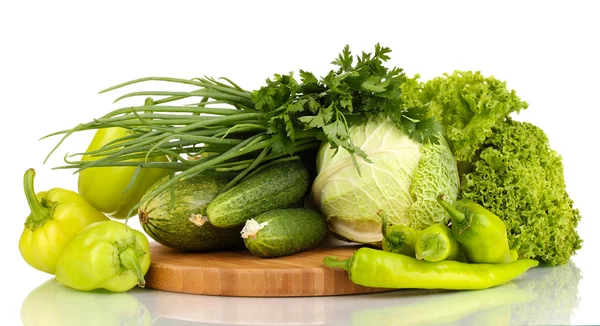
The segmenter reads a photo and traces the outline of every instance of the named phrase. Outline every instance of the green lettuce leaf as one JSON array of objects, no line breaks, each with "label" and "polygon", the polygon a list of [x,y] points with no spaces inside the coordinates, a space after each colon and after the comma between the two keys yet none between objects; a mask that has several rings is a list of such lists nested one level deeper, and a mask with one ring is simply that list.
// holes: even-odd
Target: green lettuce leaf
[{"label": "green lettuce leaf", "polygon": [[514,90],[508,90],[506,83],[491,76],[483,76],[480,72],[464,71],[456,71],[452,74],[445,74],[425,82],[419,82],[419,75],[407,80],[402,86],[402,99],[407,107],[416,107],[429,104],[429,114],[440,121],[445,135],[452,149],[456,160],[466,162],[470,161],[486,138],[492,135],[492,128],[502,121],[512,112],[518,112],[527,108],[528,104],[520,99]]},{"label": "green lettuce leaf", "polygon": [[575,230],[581,218],[579,211],[573,207],[573,203],[566,190],[562,160],[558,154],[550,148],[548,139],[543,130],[530,123],[514,121],[510,118],[491,129],[492,135],[483,142],[480,154],[474,158],[472,171],[462,175],[459,197],[467,198],[479,203],[499,216],[505,222],[510,247],[517,250],[520,258],[532,258],[551,265],[565,264],[582,244],[582,240]]}]

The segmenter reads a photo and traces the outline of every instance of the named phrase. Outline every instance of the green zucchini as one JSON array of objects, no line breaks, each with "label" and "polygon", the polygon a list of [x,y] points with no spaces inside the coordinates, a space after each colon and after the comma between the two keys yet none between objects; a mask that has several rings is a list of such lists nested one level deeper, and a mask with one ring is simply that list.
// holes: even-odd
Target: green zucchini
[{"label": "green zucchini", "polygon": [[[174,184],[172,194],[170,188],[144,203],[140,207],[138,213],[140,224],[147,235],[159,243],[168,247],[181,251],[206,251],[222,249],[243,248],[243,243],[240,239],[241,227],[228,229],[218,228],[210,224],[205,217],[206,209],[209,202],[225,187],[229,180],[223,178],[201,174],[192,178],[182,180]],[[168,175],[154,184],[148,191],[152,191],[169,179]]]},{"label": "green zucchini", "polygon": [[246,247],[251,253],[258,256],[267,258],[272,257],[280,257],[315,248],[324,240],[327,234],[327,226],[325,218],[320,214],[315,211],[303,208],[290,208],[273,210],[263,213],[254,218],[247,221],[241,233]]},{"label": "green zucchini", "polygon": [[245,221],[267,211],[275,209],[289,208],[303,198],[309,186],[309,175],[307,169],[298,161],[291,161],[272,165],[242,180],[239,184],[220,194],[210,202],[207,208],[207,217],[214,226],[225,228],[244,226]]}]

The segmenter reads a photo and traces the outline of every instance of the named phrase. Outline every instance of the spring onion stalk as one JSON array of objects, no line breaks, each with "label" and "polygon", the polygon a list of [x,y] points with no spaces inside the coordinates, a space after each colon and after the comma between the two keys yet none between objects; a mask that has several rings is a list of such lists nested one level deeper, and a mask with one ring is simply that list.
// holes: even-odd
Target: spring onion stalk
[{"label": "spring onion stalk", "polygon": [[[406,78],[401,68],[386,69],[383,64],[390,59],[390,49],[377,44],[373,53],[362,53],[355,62],[348,46],[332,63],[339,68],[319,79],[308,71],[300,71],[300,80],[296,80],[292,73],[282,75],[277,74],[258,90],[248,91],[226,78],[215,79],[209,77],[186,79],[166,77],[150,77],[135,79],[104,89],[99,93],[106,93],[149,81],[190,89],[186,90],[149,89],[131,92],[116,97],[114,103],[142,98],[143,105],[123,106],[90,121],[46,136],[62,136],[47,158],[71,135],[82,131],[113,127],[130,129],[130,135],[113,141],[89,153],[76,153],[94,156],[97,160],[81,161],[65,158],[66,165],[54,168],[73,169],[77,173],[85,169],[103,166],[135,166],[139,168],[163,167],[172,171],[170,180],[146,195],[132,210],[180,180],[201,173],[228,173],[234,177],[228,187],[274,162],[298,158],[299,152],[314,149],[326,142],[335,150],[342,148],[349,152],[355,167],[360,172],[356,157],[370,162],[365,152],[355,145],[349,134],[349,128],[352,124],[365,122],[368,117],[379,115],[391,119],[395,125],[417,141],[438,143],[439,129],[434,119],[427,118],[427,107],[409,108],[402,104],[400,87]],[[147,159],[157,155],[168,155],[170,162],[151,162]],[[135,158],[145,158],[140,162],[130,162]]]},{"label": "spring onion stalk", "polygon": [[[134,97],[146,97],[144,105],[117,108],[90,122],[79,124],[73,128],[53,133],[44,137],[63,136],[47,156],[52,155],[68,136],[78,132],[118,126],[133,131],[131,135],[109,142],[99,149],[67,155],[64,160],[66,164],[53,169],[73,169],[77,173],[89,168],[112,166],[134,166],[140,168],[164,168],[175,172],[169,181],[145,196],[132,210],[137,209],[144,201],[153,197],[179,180],[208,171],[232,175],[227,190],[262,165],[288,158],[297,159],[292,153],[317,148],[322,142],[316,138],[318,133],[314,131],[295,130],[295,150],[291,153],[274,151],[272,135],[268,133],[267,121],[271,116],[267,113],[255,110],[249,93],[227,79],[228,84],[209,78],[188,80],[164,77],[149,77],[130,81],[105,89],[100,94],[134,84],[149,81],[159,81],[200,87],[191,91],[141,91],[128,93],[117,98],[115,102]],[[167,155],[171,162],[150,162],[148,158],[160,155]],[[67,159],[79,155],[90,155],[98,159],[85,161]],[[192,105],[178,103],[193,97],[202,99]],[[145,159],[141,163],[132,159]]]}]

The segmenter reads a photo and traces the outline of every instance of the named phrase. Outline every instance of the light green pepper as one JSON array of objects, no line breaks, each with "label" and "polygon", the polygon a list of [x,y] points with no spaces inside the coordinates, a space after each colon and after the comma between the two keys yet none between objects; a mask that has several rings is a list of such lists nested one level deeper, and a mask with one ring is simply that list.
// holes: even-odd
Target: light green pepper
[{"label": "light green pepper", "polygon": [[416,258],[420,260],[423,259],[430,262],[448,260],[463,261],[463,255],[459,244],[455,238],[450,228],[442,224],[433,224],[420,232],[415,246]]},{"label": "light green pepper", "polygon": [[62,284],[78,290],[88,291],[100,288],[115,292],[124,292],[133,288],[137,283],[141,288],[145,286],[144,276],[148,270],[150,263],[149,243],[144,234],[131,228],[125,224],[117,221],[110,220],[91,224],[84,228],[69,244],[58,261],[55,274],[57,281]]},{"label": "light green pepper", "polygon": [[388,226],[388,219],[386,214],[382,209],[377,213],[382,220],[382,248],[384,251],[397,253],[413,257],[415,256],[415,247],[419,233],[419,232],[409,226],[397,225]]},{"label": "light green pepper", "polygon": [[503,221],[496,215],[482,206],[468,199],[462,199],[455,202],[454,206],[447,201],[445,195],[440,195],[437,200],[442,207],[447,211],[451,218],[452,222],[452,231],[456,239],[461,245],[467,260],[474,263],[504,263],[513,261],[517,259],[519,254],[514,250],[510,250],[507,235],[506,228]]},{"label": "light green pepper", "polygon": [[19,242],[19,249],[22,256],[29,265],[41,271],[54,274],[57,262],[69,242],[86,226],[95,222],[108,220],[108,218],[85,201],[83,197],[72,191],[60,188],[53,188],[47,191],[43,191],[36,194],[34,190],[34,184],[35,170],[31,168],[24,173],[24,190],[31,211],[26,220]]},{"label": "light green pepper", "polygon": [[[135,213],[130,211],[141,199],[147,190],[157,181],[168,174],[168,170],[156,168],[141,168],[138,172],[135,166],[108,166],[104,167],[90,167],[79,172],[78,183],[78,192],[94,207],[104,213],[118,219],[124,219]],[[119,127],[98,128],[86,152],[92,152],[100,149],[106,145],[132,135],[132,130]],[[168,162],[167,156],[148,156],[148,162]],[[102,157],[87,154],[82,157],[82,161],[93,161]],[[131,159],[130,162],[143,162],[145,158]],[[130,183],[136,174],[135,182]]]},{"label": "light green pepper", "polygon": [[362,247],[355,251],[351,257],[341,261],[335,256],[327,256],[322,260],[327,267],[342,268],[348,272],[350,281],[358,285],[381,288],[396,289],[408,288],[419,289],[475,290],[488,288],[507,283],[530,269],[539,265],[538,260],[526,259],[520,259],[513,262],[501,264],[476,264],[447,260],[435,262],[430,262],[403,255],[370,248]]}]

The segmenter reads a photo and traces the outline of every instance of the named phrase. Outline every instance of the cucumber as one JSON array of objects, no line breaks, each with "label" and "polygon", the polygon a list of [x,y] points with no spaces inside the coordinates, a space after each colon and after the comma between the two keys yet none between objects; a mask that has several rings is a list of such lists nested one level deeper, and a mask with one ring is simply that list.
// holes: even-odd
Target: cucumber
[{"label": "cucumber", "polygon": [[207,208],[207,217],[214,226],[225,228],[243,226],[245,221],[269,210],[288,208],[303,198],[309,187],[309,175],[307,169],[298,161],[292,161],[275,164],[267,167],[241,181],[239,184],[220,194],[210,202]]},{"label": "cucumber", "polygon": [[265,258],[280,257],[315,248],[324,240],[327,234],[327,226],[325,218],[320,214],[315,211],[303,208],[290,208],[273,210],[263,213],[254,218],[247,221],[241,233],[246,247],[252,254]]},{"label": "cucumber", "polygon": [[[171,206],[171,189],[167,189],[155,197],[142,204],[138,211],[139,221],[146,234],[159,243],[168,247],[181,251],[189,252],[196,251],[207,251],[220,249],[243,248],[243,242],[240,238],[241,227],[226,229],[218,228],[210,224],[205,218],[206,208],[208,204],[225,186],[230,181],[224,178],[201,174],[189,179],[185,179],[174,184],[173,189],[173,206]],[[169,179],[168,175],[155,183],[148,191],[152,191]]]}]

